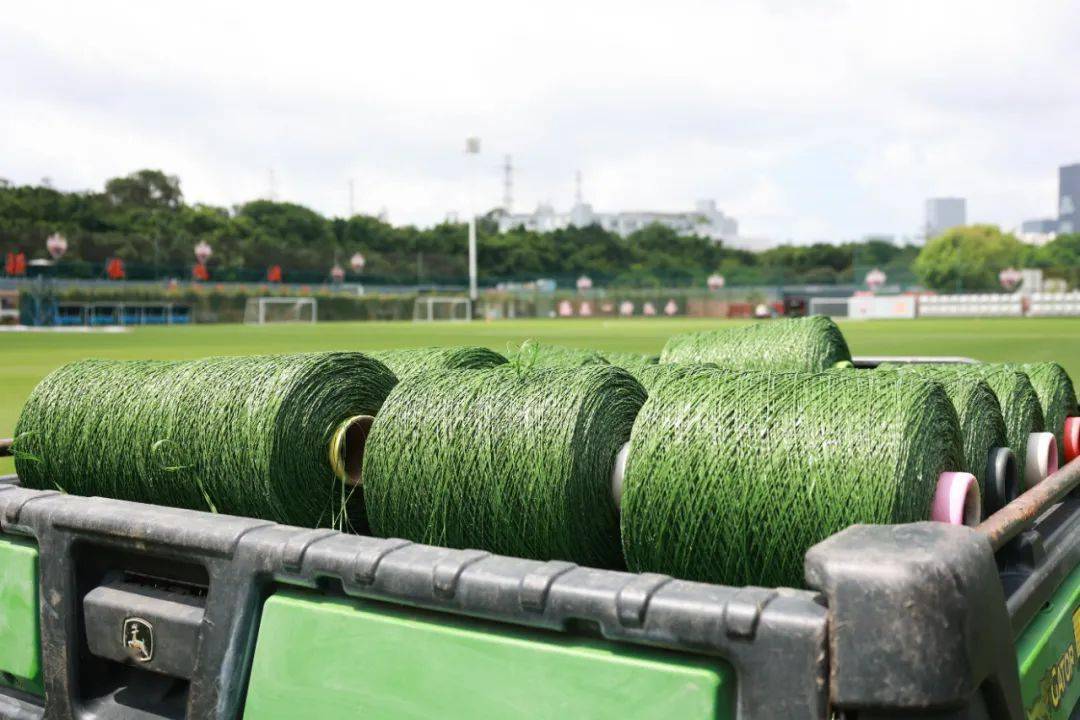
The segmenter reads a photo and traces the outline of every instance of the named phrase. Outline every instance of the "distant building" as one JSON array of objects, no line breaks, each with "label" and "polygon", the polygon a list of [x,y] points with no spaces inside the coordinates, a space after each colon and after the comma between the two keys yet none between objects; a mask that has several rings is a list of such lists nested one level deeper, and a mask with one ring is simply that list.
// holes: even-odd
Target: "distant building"
[{"label": "distant building", "polygon": [[1058,222],[1057,233],[1072,233],[1080,231],[1080,163],[1059,167]]},{"label": "distant building", "polygon": [[694,211],[670,213],[666,212],[634,211],[611,213],[596,213],[590,204],[579,201],[566,213],[556,212],[551,205],[541,203],[533,213],[502,214],[498,222],[500,232],[506,232],[519,227],[538,232],[545,232],[572,227],[585,227],[596,224],[608,231],[624,237],[655,223],[671,228],[681,235],[697,235],[710,238],[716,241],[735,241],[738,237],[738,225],[736,220],[720,211],[713,200],[702,200],[697,202]]},{"label": "distant building", "polygon": [[966,210],[966,202],[965,198],[943,197],[941,198],[931,198],[926,201],[926,216],[925,233],[928,240],[937,236],[954,227],[967,225]]},{"label": "distant building", "polygon": [[1014,235],[1023,242],[1030,245],[1041,246],[1055,239],[1057,234],[1058,223],[1057,219],[1034,219],[1022,222],[1020,228],[1014,231]]},{"label": "distant building", "polygon": [[1026,234],[1049,234],[1057,232],[1058,224],[1058,220],[1052,219],[1035,219],[1024,221],[1021,225],[1020,232]]}]

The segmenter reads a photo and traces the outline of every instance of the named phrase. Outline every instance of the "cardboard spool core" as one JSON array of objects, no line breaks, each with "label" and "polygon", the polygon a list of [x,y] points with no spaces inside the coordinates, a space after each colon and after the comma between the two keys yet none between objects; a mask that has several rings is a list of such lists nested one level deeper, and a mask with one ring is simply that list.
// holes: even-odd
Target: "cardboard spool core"
[{"label": "cardboard spool core", "polygon": [[374,419],[371,415],[358,415],[343,421],[335,431],[331,438],[329,450],[330,463],[335,475],[346,485],[355,486],[362,484],[362,470],[365,444]]}]

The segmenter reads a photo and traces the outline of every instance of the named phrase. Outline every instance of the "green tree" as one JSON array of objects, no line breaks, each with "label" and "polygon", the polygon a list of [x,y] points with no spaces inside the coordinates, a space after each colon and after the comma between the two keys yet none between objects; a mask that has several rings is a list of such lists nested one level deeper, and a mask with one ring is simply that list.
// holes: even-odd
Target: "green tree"
[{"label": "green tree", "polygon": [[305,269],[329,271],[337,245],[330,223],[318,213],[297,204],[262,200],[245,203],[239,208],[234,219],[233,226],[239,237],[238,247],[243,257],[243,265],[256,268],[279,264],[289,269]]},{"label": "green tree", "polygon": [[947,291],[964,290],[968,291],[989,290],[999,288],[998,273],[1006,267],[1022,265],[1027,253],[1027,247],[1011,234],[1004,233],[995,225],[973,225],[954,228],[928,242],[915,260],[914,269],[923,282],[932,289]]},{"label": "green tree", "polygon": [[1063,234],[1033,252],[1033,264],[1048,270],[1048,274],[1062,277],[1073,287],[1080,285],[1080,234]]},{"label": "green tree", "polygon": [[[187,276],[194,261],[192,250],[201,239],[212,244],[211,276],[217,279],[260,279],[270,264],[281,264],[287,277],[315,283],[326,277],[332,262],[345,264],[354,253],[362,252],[367,262],[362,278],[371,283],[464,282],[466,270],[466,224],[444,223],[428,228],[394,226],[373,217],[328,218],[296,204],[258,201],[231,208],[185,203],[178,178],[161,170],[145,169],[107,181],[103,192],[61,192],[45,184],[18,186],[0,183],[0,252],[25,251],[32,257],[45,257],[45,237],[56,231],[66,235],[70,247],[58,272],[74,277],[101,277],[106,259],[121,257],[131,278]],[[807,282],[860,282],[871,266],[883,269],[891,280],[906,281],[920,249],[884,241],[776,247],[759,253],[732,249],[708,238],[682,235],[662,225],[647,226],[625,239],[596,225],[541,233],[518,227],[506,233],[498,233],[499,210],[484,215],[477,224],[481,284],[549,278],[568,288],[580,274],[589,275],[597,285],[614,284],[650,287],[677,285],[703,288],[708,274],[721,272],[731,286]],[[1063,236],[1039,250],[1026,248],[994,228],[964,228],[931,242],[920,254],[921,277],[930,285],[944,289],[996,287],[996,273],[1006,265],[1043,267],[1049,275],[1080,282],[1080,235]]]},{"label": "green tree", "polygon": [[105,196],[114,206],[131,206],[145,208],[177,208],[183,201],[179,178],[174,175],[168,175],[159,170],[142,169],[121,178],[114,178],[106,182]]}]

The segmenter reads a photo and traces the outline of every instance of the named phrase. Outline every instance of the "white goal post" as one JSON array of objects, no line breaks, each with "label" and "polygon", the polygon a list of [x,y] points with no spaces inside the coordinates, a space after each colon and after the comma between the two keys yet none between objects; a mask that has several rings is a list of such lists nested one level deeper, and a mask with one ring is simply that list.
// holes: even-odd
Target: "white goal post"
[{"label": "white goal post", "polygon": [[308,297],[259,297],[247,299],[245,307],[244,324],[262,324],[289,322],[317,322],[317,299]]},{"label": "white goal post", "polygon": [[466,297],[442,296],[421,296],[416,299],[414,305],[413,320],[417,322],[446,321],[472,321],[472,305],[470,299]]}]

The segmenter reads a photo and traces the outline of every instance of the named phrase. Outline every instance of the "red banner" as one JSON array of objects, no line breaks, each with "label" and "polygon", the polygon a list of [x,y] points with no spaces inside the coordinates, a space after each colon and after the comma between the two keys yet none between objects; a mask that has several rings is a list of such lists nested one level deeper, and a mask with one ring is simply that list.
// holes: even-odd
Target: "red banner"
[{"label": "red banner", "polygon": [[112,280],[123,280],[126,276],[124,264],[123,260],[119,258],[112,258],[107,262],[106,269],[107,277]]},{"label": "red banner", "polygon": [[6,254],[5,269],[6,274],[10,276],[22,276],[26,274],[27,263],[25,254],[21,252],[16,253],[10,252]]}]

